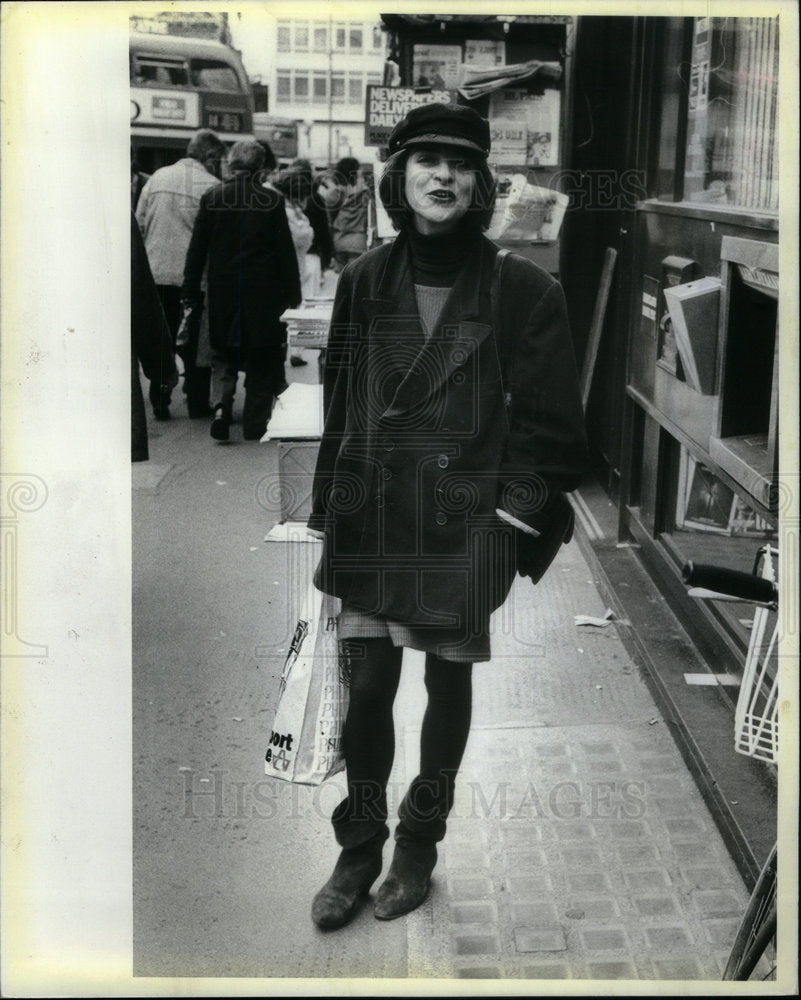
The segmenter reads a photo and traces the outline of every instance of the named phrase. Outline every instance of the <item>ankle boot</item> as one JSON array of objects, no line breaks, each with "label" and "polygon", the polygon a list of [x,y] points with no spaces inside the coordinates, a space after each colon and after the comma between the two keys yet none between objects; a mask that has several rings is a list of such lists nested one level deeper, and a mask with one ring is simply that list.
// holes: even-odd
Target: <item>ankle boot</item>
[{"label": "ankle boot", "polygon": [[312,920],[320,929],[331,930],[344,926],[355,916],[360,900],[368,894],[371,887],[381,872],[383,846],[388,834],[387,828],[383,827],[368,840],[358,846],[343,848],[331,876],[314,898],[311,911]]},{"label": "ankle boot", "polygon": [[394,919],[419,907],[427,897],[430,886],[430,877],[437,860],[437,848],[433,841],[403,837],[397,840],[391,865],[386,878],[377,893],[374,913],[377,919],[386,920]]}]

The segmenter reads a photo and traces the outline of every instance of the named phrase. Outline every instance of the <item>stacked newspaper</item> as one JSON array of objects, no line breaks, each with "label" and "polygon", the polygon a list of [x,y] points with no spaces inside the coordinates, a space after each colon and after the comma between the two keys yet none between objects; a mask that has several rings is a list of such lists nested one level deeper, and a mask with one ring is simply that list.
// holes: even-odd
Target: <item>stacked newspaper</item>
[{"label": "stacked newspaper", "polygon": [[559,80],[563,69],[559,63],[533,60],[522,63],[488,68],[462,64],[460,82],[458,89],[459,93],[468,100],[472,100],[510,84],[538,73]]}]

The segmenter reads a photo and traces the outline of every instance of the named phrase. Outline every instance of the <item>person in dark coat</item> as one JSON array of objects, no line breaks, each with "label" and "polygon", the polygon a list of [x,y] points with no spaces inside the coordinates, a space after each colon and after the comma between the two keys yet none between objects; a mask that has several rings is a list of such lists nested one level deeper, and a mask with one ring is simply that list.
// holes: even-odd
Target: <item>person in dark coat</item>
[{"label": "person in dark coat", "polygon": [[231,178],[203,195],[186,257],[182,298],[187,309],[198,303],[204,266],[208,263],[207,281],[209,333],[212,350],[212,392],[214,415],[210,430],[215,440],[228,440],[238,372],[245,372],[245,400],[243,414],[243,436],[247,441],[263,437],[275,397],[286,387],[284,372],[286,341],[280,318],[285,309],[300,305],[301,293],[299,272],[282,196],[273,188],[263,186],[264,148],[253,139],[233,144],[226,164]]},{"label": "person in dark coat", "polygon": [[335,836],[342,849],[331,877],[313,900],[312,920],[328,930],[348,923],[382,869],[382,847],[388,835],[386,789],[394,754],[393,709],[404,646],[424,651],[428,702],[422,722],[419,772],[401,801],[392,864],[375,900],[375,917],[388,920],[414,909],[425,899],[454,796],[455,782],[470,728],[472,663],[490,660],[489,616],[508,596],[516,571],[533,578],[531,552],[558,499],[578,485],[588,460],[577,371],[561,285],[536,265],[512,254],[505,260],[495,307],[491,290],[498,248],[483,235],[492,214],[496,186],[486,164],[490,145],[489,123],[470,108],[430,104],[411,111],[393,130],[378,192],[399,233],[394,242],[376,247],[343,269],[336,292],[327,351],[324,387],[325,424],[315,473],[309,531],[324,539],[316,587],[342,600],[338,626],[341,654],[350,673],[350,701],[343,734],[348,793],[332,815]]},{"label": "person in dark coat", "polygon": [[141,232],[132,210],[131,215],[131,284],[130,288],[131,342],[131,462],[147,461],[149,456],[146,414],[139,373],[139,366],[156,390],[170,391],[178,384],[178,374],[173,352],[172,338],[149,263]]}]

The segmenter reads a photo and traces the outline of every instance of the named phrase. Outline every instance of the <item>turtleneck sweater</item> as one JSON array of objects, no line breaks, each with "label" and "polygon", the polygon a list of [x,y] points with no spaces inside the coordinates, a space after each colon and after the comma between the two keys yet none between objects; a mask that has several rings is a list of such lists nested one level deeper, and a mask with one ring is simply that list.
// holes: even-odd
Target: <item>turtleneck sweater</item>
[{"label": "turtleneck sweater", "polygon": [[478,234],[460,229],[441,235],[423,235],[409,226],[408,235],[413,271],[415,295],[419,312],[427,338],[433,332],[449,293],[464,264],[477,245]]}]

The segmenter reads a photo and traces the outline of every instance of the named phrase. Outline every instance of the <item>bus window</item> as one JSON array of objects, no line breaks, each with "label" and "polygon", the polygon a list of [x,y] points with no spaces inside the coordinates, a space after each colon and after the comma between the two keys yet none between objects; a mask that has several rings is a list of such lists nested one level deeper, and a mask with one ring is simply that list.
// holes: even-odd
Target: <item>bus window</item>
[{"label": "bus window", "polygon": [[134,73],[132,83],[139,85],[172,86],[186,86],[188,82],[188,74],[186,64],[182,61],[172,59],[146,56],[135,56]]},{"label": "bus window", "polygon": [[192,84],[197,87],[222,92],[240,92],[242,87],[235,71],[231,66],[219,61],[193,59],[191,65]]}]

